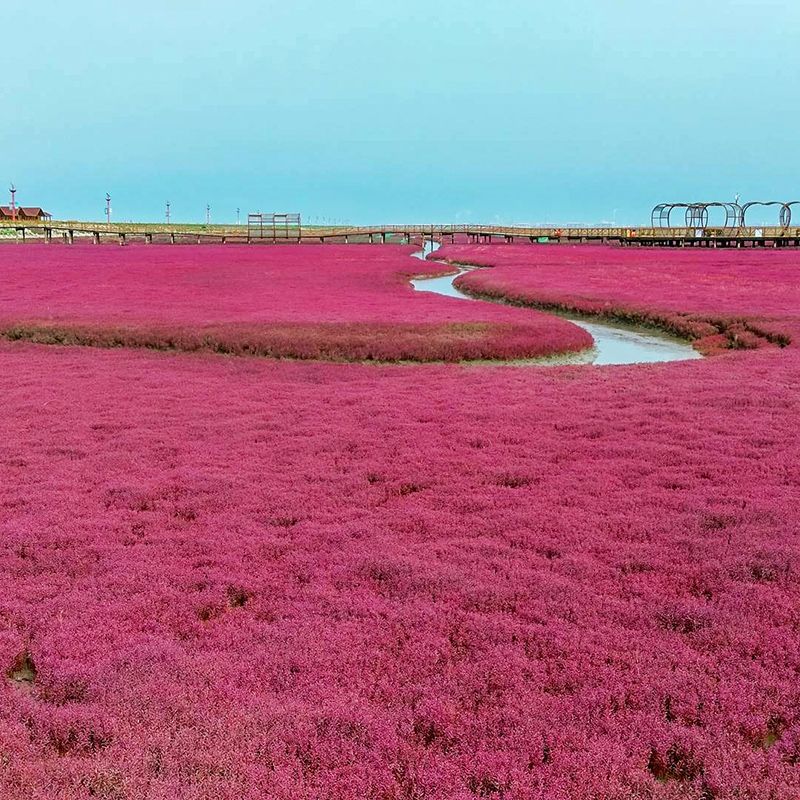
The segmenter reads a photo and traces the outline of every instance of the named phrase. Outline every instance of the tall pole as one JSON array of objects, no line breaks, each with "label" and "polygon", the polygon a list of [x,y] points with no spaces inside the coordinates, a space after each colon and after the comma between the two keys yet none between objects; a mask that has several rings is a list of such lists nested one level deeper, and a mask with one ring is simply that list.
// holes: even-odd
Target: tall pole
[{"label": "tall pole", "polygon": [[240,223],[240,208],[237,207],[236,211],[237,219],[237,227]]},{"label": "tall pole", "polygon": [[210,225],[210,204],[207,204],[206,211],[206,225]]},{"label": "tall pole", "polygon": [[170,208],[171,204],[168,200],[166,203],[166,222],[168,226],[170,222]]},{"label": "tall pole", "polygon": [[105,211],[107,219],[107,222],[110,226],[111,206],[111,197],[109,193],[106,193],[106,209]]},{"label": "tall pole", "polygon": [[16,207],[15,196],[17,191],[15,185],[12,183],[10,187],[11,201],[11,213],[12,221],[16,221]]}]

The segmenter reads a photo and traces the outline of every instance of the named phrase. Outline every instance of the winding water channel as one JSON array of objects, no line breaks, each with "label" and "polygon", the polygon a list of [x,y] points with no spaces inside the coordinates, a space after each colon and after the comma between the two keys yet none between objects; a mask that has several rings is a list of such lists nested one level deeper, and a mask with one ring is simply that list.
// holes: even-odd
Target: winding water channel
[{"label": "winding water channel", "polygon": [[[541,366],[550,366],[568,363],[603,365],[614,365],[667,362],[702,358],[700,354],[686,341],[649,329],[610,322],[599,322],[573,315],[559,314],[558,316],[571,322],[588,331],[594,339],[594,348],[572,355],[567,355],[562,358],[535,360],[526,363]],[[415,290],[437,293],[444,296],[479,302],[495,302],[488,300],[479,300],[460,292],[453,284],[454,279],[474,268],[461,267],[456,274],[432,278],[413,279],[411,283]],[[429,242],[424,251],[414,255],[423,259],[437,248],[431,248]]]}]

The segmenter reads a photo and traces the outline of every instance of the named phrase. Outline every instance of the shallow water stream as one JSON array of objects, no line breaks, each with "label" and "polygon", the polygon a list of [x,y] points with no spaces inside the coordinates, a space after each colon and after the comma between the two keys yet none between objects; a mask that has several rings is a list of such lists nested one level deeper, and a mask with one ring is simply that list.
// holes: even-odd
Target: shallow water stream
[{"label": "shallow water stream", "polygon": [[[600,322],[572,315],[558,314],[563,318],[587,330],[593,337],[595,344],[593,349],[560,358],[530,362],[545,366],[567,363],[581,363],[599,365],[613,365],[666,362],[702,358],[700,354],[686,341],[648,329],[626,325],[620,323]],[[440,277],[415,279],[410,282],[416,290],[431,292],[450,297],[479,302],[495,302],[470,297],[453,286],[453,280],[474,268],[460,268],[456,274]],[[437,248],[426,243],[425,250],[415,256],[423,259]]]}]

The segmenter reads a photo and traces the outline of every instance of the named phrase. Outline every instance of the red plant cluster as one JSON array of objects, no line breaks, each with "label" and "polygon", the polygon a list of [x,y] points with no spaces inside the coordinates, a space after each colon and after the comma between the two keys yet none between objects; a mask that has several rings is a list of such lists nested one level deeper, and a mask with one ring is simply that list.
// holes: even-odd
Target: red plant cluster
[{"label": "red plant cluster", "polygon": [[465,303],[449,298],[414,292],[408,279],[418,273],[442,274],[447,269],[410,258],[413,248],[397,246],[233,246],[179,247],[161,245],[124,247],[66,246],[0,247],[0,274],[4,283],[0,298],[0,336],[31,341],[113,347],[124,346],[330,360],[443,360],[528,358],[584,349],[592,345],[591,335],[567,321],[507,308]]},{"label": "red plant cluster", "polygon": [[332,798],[679,798],[789,797],[800,791],[800,629],[799,536],[800,443],[794,434],[800,361],[792,349],[649,367],[530,369],[295,364],[6,343],[1,346],[0,493],[0,663],[7,678],[0,690],[0,796],[7,798]]},{"label": "red plant cluster", "polygon": [[800,332],[800,284],[797,280],[800,254],[792,251],[726,250],[615,248],[596,246],[448,245],[436,252],[436,259],[495,268],[490,270],[471,272],[457,279],[458,288],[473,295],[506,300],[518,304],[580,311],[632,322],[655,325],[695,340],[697,348],[707,353],[729,348],[751,349],[772,344],[786,344]]},{"label": "red plant cluster", "polygon": [[[0,706],[0,796],[5,800],[262,800],[476,800],[757,800],[800,796],[800,437],[796,436],[800,349],[770,347],[699,361],[620,367],[525,368],[294,363],[0,342]],[[792,330],[794,310],[778,311],[755,282],[736,306],[743,319],[772,318],[777,330]],[[685,271],[687,311],[701,313],[703,294]],[[654,251],[653,272],[668,272],[669,253]],[[625,300],[649,309],[651,291],[643,280],[640,297]],[[572,297],[580,291],[580,265],[574,265]],[[752,253],[754,276],[765,261]]]}]

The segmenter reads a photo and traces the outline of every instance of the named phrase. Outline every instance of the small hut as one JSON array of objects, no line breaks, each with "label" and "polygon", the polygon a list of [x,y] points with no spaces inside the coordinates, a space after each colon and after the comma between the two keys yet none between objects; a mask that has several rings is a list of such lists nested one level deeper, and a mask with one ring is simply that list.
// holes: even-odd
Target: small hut
[{"label": "small hut", "polygon": [[49,213],[45,211],[40,207],[21,207],[17,209],[17,218],[20,220],[49,220],[53,217]]}]

